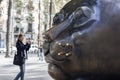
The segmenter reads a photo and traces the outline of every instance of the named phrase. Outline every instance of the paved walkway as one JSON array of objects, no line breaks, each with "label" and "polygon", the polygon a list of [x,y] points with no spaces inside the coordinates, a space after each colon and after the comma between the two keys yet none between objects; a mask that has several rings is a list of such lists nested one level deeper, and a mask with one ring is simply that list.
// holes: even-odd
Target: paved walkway
[{"label": "paved walkway", "polygon": [[[31,55],[27,61],[26,63],[26,67],[25,80],[54,80],[52,79],[51,79],[47,72],[47,63],[39,61],[38,57],[34,56],[36,55]],[[5,56],[0,54],[0,80],[13,80],[16,75],[19,71],[19,67],[14,65],[13,65],[12,61],[13,63],[13,58],[5,58],[3,57]]]}]

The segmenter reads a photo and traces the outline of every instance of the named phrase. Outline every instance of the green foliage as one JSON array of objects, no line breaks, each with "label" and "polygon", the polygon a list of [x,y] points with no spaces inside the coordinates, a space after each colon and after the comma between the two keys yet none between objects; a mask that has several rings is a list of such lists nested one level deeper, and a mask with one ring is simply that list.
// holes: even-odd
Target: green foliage
[{"label": "green foliage", "polygon": [[34,1],[30,0],[28,2],[27,8],[29,12],[33,11],[34,9],[33,2]]},{"label": "green foliage", "polygon": [[16,8],[16,12],[17,14],[21,14],[23,6],[23,2],[20,0],[14,0],[15,8]]},{"label": "green foliage", "polygon": [[28,15],[26,18],[26,19],[28,22],[29,23],[33,23],[34,21],[34,17],[32,13],[32,12],[34,9],[33,0],[29,0],[27,6],[26,6],[29,14]]},{"label": "green foliage", "polygon": [[23,20],[21,18],[17,17],[15,17],[16,23],[19,23]]},{"label": "green foliage", "polygon": [[28,22],[29,23],[35,22],[34,21],[34,15],[33,17],[32,13],[28,13],[30,14],[26,17],[26,19]]},{"label": "green foliage", "polygon": [[62,9],[64,5],[70,1],[71,0],[54,0],[53,3],[52,8],[53,12],[52,10],[53,14],[58,13],[61,9],[61,7]]}]

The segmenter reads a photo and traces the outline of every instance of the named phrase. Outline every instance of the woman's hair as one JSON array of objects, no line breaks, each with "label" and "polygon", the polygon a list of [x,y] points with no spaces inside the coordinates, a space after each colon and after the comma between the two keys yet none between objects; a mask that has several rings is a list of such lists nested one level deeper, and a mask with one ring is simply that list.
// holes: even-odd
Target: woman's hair
[{"label": "woman's hair", "polygon": [[22,36],[23,38],[23,35],[21,34],[18,35],[18,39],[19,41]]}]

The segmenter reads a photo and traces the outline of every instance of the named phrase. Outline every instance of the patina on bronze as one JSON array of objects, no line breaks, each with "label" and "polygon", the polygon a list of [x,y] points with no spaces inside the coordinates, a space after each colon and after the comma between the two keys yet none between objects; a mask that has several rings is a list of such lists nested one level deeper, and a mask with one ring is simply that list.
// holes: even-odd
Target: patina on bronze
[{"label": "patina on bronze", "polygon": [[103,79],[107,80],[111,80],[111,79],[115,80],[115,78],[119,78],[120,72],[120,5],[120,0],[72,0],[64,6],[60,11],[60,12],[56,14],[53,20],[53,27],[47,31],[43,34],[44,38],[44,44],[43,46],[46,60],[49,64],[50,62],[48,71],[51,76],[56,80],[78,80],[82,78],[86,78],[94,80],[103,80]]}]

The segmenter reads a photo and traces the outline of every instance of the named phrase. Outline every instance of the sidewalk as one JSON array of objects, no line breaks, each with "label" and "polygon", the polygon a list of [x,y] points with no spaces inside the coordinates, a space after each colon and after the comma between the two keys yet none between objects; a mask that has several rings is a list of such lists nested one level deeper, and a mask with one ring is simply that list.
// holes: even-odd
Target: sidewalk
[{"label": "sidewalk", "polygon": [[[52,80],[48,74],[47,71],[47,63],[40,61],[38,57],[35,56],[37,55],[30,55],[28,60],[26,62],[26,67],[25,80]],[[13,58],[5,58],[3,57],[5,56],[0,54],[0,80],[13,80],[15,76],[16,76],[19,71],[19,67],[14,65],[13,64]]]}]

